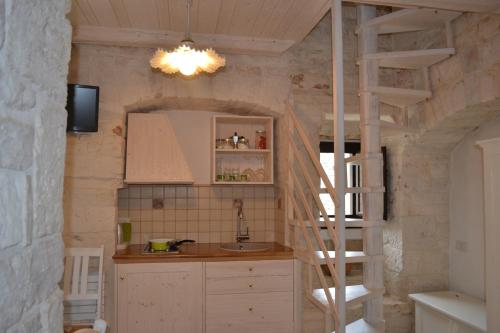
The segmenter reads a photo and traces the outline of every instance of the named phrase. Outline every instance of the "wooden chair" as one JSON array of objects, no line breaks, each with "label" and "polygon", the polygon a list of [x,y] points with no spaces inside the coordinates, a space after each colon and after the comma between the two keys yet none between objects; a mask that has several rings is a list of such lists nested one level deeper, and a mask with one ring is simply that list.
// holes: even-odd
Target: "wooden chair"
[{"label": "wooden chair", "polygon": [[[103,275],[103,260],[104,246],[97,248],[65,248],[65,265],[63,281],[65,308],[65,326],[82,325],[82,324],[91,326],[97,323],[101,323],[95,332],[101,333],[102,328],[102,297]],[[66,308],[74,308],[78,311],[72,312],[66,311]]]}]

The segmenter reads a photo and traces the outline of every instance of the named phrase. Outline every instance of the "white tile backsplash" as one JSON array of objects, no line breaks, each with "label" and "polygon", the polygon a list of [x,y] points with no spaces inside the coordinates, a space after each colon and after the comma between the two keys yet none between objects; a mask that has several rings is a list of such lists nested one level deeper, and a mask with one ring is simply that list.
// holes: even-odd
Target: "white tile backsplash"
[{"label": "white tile backsplash", "polygon": [[229,242],[235,240],[236,226],[236,210],[233,206],[233,200],[237,198],[243,199],[243,208],[246,221],[250,229],[251,241],[274,241],[275,209],[274,186],[186,186],[164,185],[132,185],[127,188],[118,190],[118,217],[129,217],[132,223],[132,243],[142,243],[153,237],[161,237],[182,239],[189,238],[201,243],[214,242]]}]

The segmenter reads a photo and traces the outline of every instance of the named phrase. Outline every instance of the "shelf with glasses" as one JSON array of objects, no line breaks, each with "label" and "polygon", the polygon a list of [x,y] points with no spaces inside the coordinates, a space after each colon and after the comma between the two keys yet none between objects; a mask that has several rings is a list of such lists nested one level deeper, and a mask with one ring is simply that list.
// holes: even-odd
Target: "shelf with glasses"
[{"label": "shelf with glasses", "polygon": [[268,154],[272,152],[271,149],[217,149],[215,150],[217,154],[264,154]]},{"label": "shelf with glasses", "polygon": [[[272,185],[274,182],[274,174],[273,163],[274,153],[273,148],[274,144],[273,135],[273,118],[260,116],[240,116],[225,115],[212,117],[211,144],[211,183],[219,185]],[[237,148],[227,147],[228,144],[233,145],[232,138],[235,133],[237,133],[238,138],[245,137],[245,148]],[[263,145],[259,138],[262,134],[265,137]],[[224,148],[219,147],[221,139]],[[230,139],[232,143],[228,143]]]}]

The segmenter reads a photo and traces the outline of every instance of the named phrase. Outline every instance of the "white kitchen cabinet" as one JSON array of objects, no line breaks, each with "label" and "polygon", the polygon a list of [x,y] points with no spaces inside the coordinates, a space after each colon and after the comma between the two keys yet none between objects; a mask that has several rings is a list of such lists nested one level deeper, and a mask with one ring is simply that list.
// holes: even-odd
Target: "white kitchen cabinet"
[{"label": "white kitchen cabinet", "polygon": [[275,260],[169,263],[130,263],[116,264],[116,317],[117,333],[155,333],[162,332],[175,333],[179,332],[188,333],[292,333],[294,328],[294,261],[290,260]]},{"label": "white kitchen cabinet", "polygon": [[116,318],[117,332],[124,333],[150,333],[167,332],[171,333],[202,332],[203,322],[203,263],[138,263],[136,264],[116,264],[116,295],[117,313]]},{"label": "white kitchen cabinet", "polygon": [[163,113],[128,113],[127,132],[127,141],[125,183],[132,184],[160,184],[179,183],[186,184],[193,183],[193,177],[185,156],[180,146],[173,127],[167,114]]},{"label": "white kitchen cabinet", "polygon": [[245,333],[289,333],[293,332],[294,317],[293,266],[293,260],[273,260],[269,261],[212,262],[206,263],[206,333],[228,333],[232,332]]}]

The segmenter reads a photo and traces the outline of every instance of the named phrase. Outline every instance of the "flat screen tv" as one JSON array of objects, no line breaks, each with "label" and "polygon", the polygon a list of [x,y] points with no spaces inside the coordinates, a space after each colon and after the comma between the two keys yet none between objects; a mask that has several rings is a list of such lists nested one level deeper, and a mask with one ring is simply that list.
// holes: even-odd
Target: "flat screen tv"
[{"label": "flat screen tv", "polygon": [[98,130],[99,93],[99,87],[86,85],[72,84],[68,84],[67,104],[66,109],[68,113],[67,122],[67,132],[97,132]]}]

